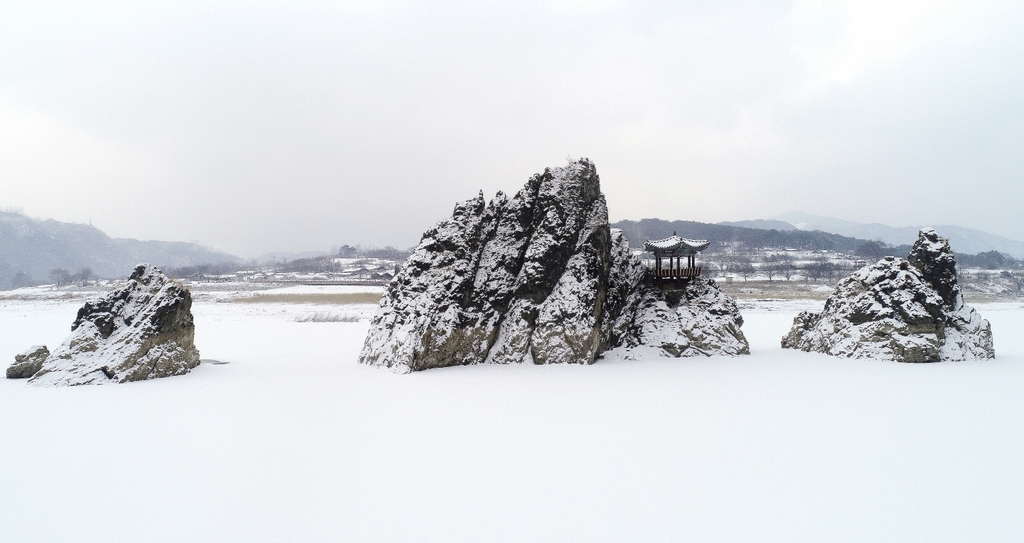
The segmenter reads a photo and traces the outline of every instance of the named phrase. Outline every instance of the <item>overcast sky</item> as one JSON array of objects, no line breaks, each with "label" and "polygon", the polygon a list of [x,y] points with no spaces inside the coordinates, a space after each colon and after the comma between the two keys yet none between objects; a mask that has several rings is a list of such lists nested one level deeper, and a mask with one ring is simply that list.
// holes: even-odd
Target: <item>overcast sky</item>
[{"label": "overcast sky", "polygon": [[375,2],[15,3],[0,3],[0,206],[22,207],[29,216],[92,223],[114,237],[193,241],[247,257],[273,250],[302,251],[347,244],[412,246],[427,227],[450,214],[455,202],[499,190],[515,193],[532,174],[579,156],[595,160],[613,220],[652,217],[709,221],[768,218],[791,209],[894,226],[949,222],[1024,240],[1024,4],[1016,1],[695,2],[636,3],[609,1],[419,3]]}]

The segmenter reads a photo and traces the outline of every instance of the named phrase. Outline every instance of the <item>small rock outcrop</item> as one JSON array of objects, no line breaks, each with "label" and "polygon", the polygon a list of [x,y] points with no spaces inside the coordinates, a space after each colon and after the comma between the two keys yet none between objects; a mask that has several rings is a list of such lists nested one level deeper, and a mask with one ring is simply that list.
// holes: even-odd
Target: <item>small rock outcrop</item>
[{"label": "small rock outcrop", "polygon": [[194,344],[194,329],[190,292],[179,283],[168,278],[158,269],[142,263],[130,275],[126,284],[97,300],[88,302],[80,309],[72,327],[72,334],[45,359],[40,370],[30,379],[30,383],[47,386],[64,386],[129,382],[185,374],[200,363],[200,355]]},{"label": "small rock outcrop", "polygon": [[907,260],[889,256],[873,265],[864,267],[840,282],[828,299],[822,313],[802,312],[795,318],[792,329],[782,340],[782,347],[852,358],[870,358],[911,362],[955,361],[994,358],[991,326],[972,308],[965,304],[957,280],[954,255],[946,239],[938,236],[934,230],[922,228]]},{"label": "small rock outcrop", "polygon": [[640,294],[640,302],[636,311],[632,313],[632,321],[616,347],[605,355],[610,358],[633,359],[650,358],[654,356],[667,357],[684,357],[722,355],[734,356],[749,353],[749,345],[741,329],[743,320],[734,301],[722,292],[713,281],[701,278],[694,278],[684,288],[674,289],[651,288]]},{"label": "small rock outcrop", "polygon": [[[728,350],[716,351],[709,338],[718,334],[691,331],[702,326],[693,322],[679,323],[688,309],[703,313],[700,304],[660,305],[652,289],[644,289],[644,267],[629,253],[627,240],[609,228],[607,207],[593,162],[583,159],[534,175],[512,199],[500,193],[487,205],[482,195],[457,205],[452,216],[429,230],[384,293],[359,359],[361,363],[388,367],[398,372],[481,363],[592,363],[602,353],[615,347],[634,348],[653,335],[645,320],[657,320],[662,314],[664,327],[681,332],[672,340],[679,355],[737,354]],[[694,283],[692,295],[678,297],[677,301],[723,296],[712,283],[703,290]],[[741,320],[729,322],[738,331]]]},{"label": "small rock outcrop", "polygon": [[611,315],[610,343],[614,347],[602,356],[611,359],[638,359],[656,357],[682,357],[749,354],[749,345],[741,329],[743,319],[734,300],[720,290],[713,280],[702,277],[693,278],[684,283],[671,283],[660,284],[649,281],[646,269],[635,255],[630,254],[628,241],[618,229],[613,229],[612,272],[610,279],[612,305],[619,310]]},{"label": "small rock outcrop", "polygon": [[15,356],[15,363],[6,369],[6,377],[9,379],[15,379],[30,378],[41,369],[44,360],[48,357],[50,353],[46,346],[33,346],[22,353]]}]

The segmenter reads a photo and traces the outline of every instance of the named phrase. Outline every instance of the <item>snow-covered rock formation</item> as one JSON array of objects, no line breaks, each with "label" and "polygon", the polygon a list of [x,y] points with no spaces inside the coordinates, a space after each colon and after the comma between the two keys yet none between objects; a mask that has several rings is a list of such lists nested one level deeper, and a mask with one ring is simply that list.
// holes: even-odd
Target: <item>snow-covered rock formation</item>
[{"label": "snow-covered rock formation", "polygon": [[191,294],[184,286],[166,277],[158,268],[143,263],[135,268],[125,285],[97,300],[88,302],[80,309],[72,327],[72,334],[45,359],[40,370],[30,379],[30,383],[46,386],[64,386],[129,382],[185,374],[200,363],[200,355],[194,344],[194,326],[191,310]]},{"label": "snow-covered rock formation", "polygon": [[[731,315],[710,315],[710,307],[729,313],[729,303],[714,305],[725,298],[712,283],[698,281],[673,303],[658,301],[652,287],[644,287],[645,272],[618,231],[614,236],[608,224],[607,207],[593,162],[583,159],[534,175],[512,199],[500,193],[487,205],[482,195],[457,205],[452,216],[427,231],[416,249],[387,288],[360,355],[361,363],[388,367],[400,372],[479,363],[592,363],[599,354],[613,347],[634,348],[649,340],[671,346],[661,351],[667,355],[734,354],[747,350],[734,304]],[[728,320],[728,346],[720,349],[714,340],[724,333],[702,329]],[[702,320],[689,319],[689,313],[699,313]]]},{"label": "snow-covered rock formation", "polygon": [[6,378],[13,379],[30,378],[41,369],[43,361],[48,357],[50,353],[46,346],[33,346],[22,353],[15,356],[15,363],[6,369]]},{"label": "snow-covered rock formation", "polygon": [[824,353],[840,357],[885,359],[906,362],[927,362],[994,358],[991,327],[973,308],[965,305],[957,280],[954,255],[947,241],[930,228],[922,230],[907,260],[888,257],[873,265],[862,268],[838,284],[821,313],[803,312],[796,317],[792,329],[782,340],[783,347]]}]

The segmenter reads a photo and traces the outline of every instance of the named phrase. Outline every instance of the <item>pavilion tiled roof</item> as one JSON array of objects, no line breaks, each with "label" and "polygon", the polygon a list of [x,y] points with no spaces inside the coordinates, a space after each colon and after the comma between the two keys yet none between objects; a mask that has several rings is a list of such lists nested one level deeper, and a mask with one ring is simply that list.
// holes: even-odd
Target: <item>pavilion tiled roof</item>
[{"label": "pavilion tiled roof", "polygon": [[681,254],[692,253],[696,253],[705,249],[710,245],[710,240],[696,240],[684,238],[674,235],[661,240],[649,240],[644,243],[644,250],[650,252],[666,254],[667,253],[677,253]]}]

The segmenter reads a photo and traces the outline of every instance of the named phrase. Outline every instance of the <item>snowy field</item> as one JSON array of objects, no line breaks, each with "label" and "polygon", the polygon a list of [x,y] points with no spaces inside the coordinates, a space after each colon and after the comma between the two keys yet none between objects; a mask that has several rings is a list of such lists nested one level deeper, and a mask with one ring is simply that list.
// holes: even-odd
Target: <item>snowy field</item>
[{"label": "snowy field", "polygon": [[[779,349],[779,342],[798,310],[820,308],[822,300],[740,301],[753,354],[745,357],[598,363],[592,366],[473,366],[399,375],[355,363],[374,308],[365,304],[327,305],[296,296],[242,304],[223,292],[195,296],[196,343],[204,358],[228,363],[205,363],[186,376],[122,385],[51,389],[28,386],[24,381],[0,380],[0,540],[13,542],[550,541],[782,541],[1024,541],[1024,305],[1018,302],[976,306],[992,323],[997,353],[995,361],[917,365],[842,359]],[[17,352],[40,342],[54,348],[67,335],[81,300],[24,297],[0,299],[0,360],[7,366]],[[327,311],[357,322],[300,322],[305,314]],[[298,287],[289,294],[310,295],[352,292]]]}]

